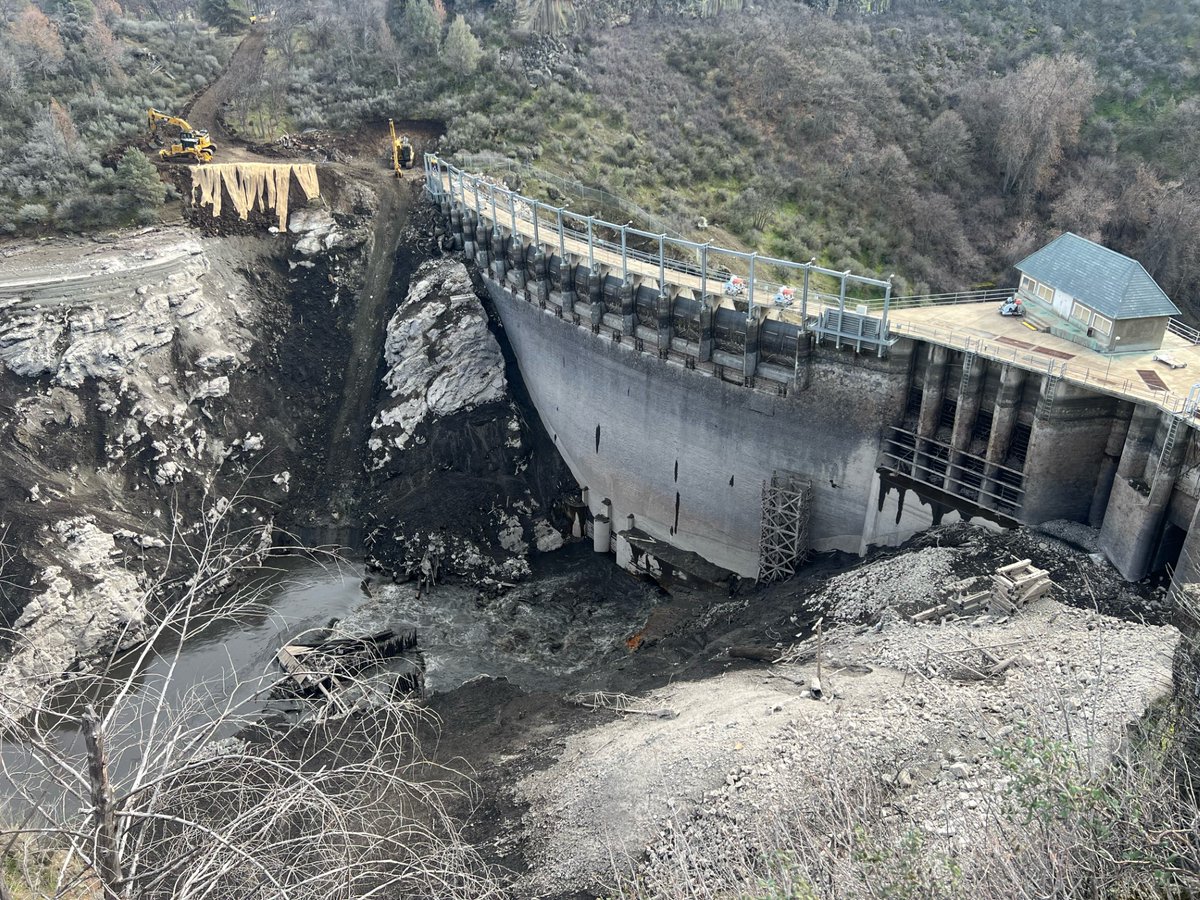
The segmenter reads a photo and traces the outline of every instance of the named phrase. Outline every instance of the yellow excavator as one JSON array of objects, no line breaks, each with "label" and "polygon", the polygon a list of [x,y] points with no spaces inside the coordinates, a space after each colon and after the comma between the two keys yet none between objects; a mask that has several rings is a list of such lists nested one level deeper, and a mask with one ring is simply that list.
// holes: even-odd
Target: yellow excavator
[{"label": "yellow excavator", "polygon": [[210,138],[207,130],[195,129],[185,120],[150,108],[148,112],[149,139],[152,146],[161,148],[158,155],[165,161],[182,161],[200,163],[206,163],[212,160],[217,148]]},{"label": "yellow excavator", "polygon": [[393,120],[389,119],[389,123],[392,145],[392,155],[394,172],[398,177],[402,177],[402,169],[412,169],[415,162],[415,151],[407,136],[397,136]]}]

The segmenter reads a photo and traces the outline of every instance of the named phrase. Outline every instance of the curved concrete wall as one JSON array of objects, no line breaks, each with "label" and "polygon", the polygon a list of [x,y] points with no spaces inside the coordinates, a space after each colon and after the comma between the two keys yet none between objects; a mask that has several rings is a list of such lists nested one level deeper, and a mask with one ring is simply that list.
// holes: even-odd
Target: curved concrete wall
[{"label": "curved concrete wall", "polygon": [[797,381],[808,386],[783,396],[723,382],[716,377],[635,351],[629,342],[616,343],[519,298],[490,278],[485,280],[538,411],[575,477],[588,491],[593,515],[606,497],[612,501],[614,532],[625,529],[631,513],[638,529],[745,577],[757,576],[763,486],[775,470],[789,470],[812,478],[814,489],[810,533],[812,549],[859,552],[876,519],[876,468],[881,432],[902,415],[908,382],[909,355],[898,346],[888,359],[818,348],[799,364],[809,370]]}]

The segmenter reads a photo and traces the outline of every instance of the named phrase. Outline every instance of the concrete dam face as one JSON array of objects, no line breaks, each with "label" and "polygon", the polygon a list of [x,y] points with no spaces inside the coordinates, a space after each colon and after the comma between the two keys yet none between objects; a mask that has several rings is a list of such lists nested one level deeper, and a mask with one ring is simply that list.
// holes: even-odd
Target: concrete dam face
[{"label": "concrete dam face", "polygon": [[1178,564],[1176,579],[1195,580],[1193,525],[1200,488],[1191,413],[1129,391],[1095,389],[1066,376],[1066,367],[984,344],[895,334],[884,323],[870,338],[870,316],[851,317],[843,306],[834,341],[821,329],[826,314],[794,322],[771,316],[767,307],[731,308],[728,296],[695,289],[695,275],[646,277],[566,245],[561,228],[543,241],[522,232],[514,211],[509,229],[444,192],[436,193],[454,239],[482,276],[542,421],[585,494],[599,549],[614,548],[622,565],[659,574],[664,566],[719,579],[722,571],[749,578],[780,577],[808,550],[863,552],[872,545],[895,545],[932,525],[965,519],[1010,526],[1066,519],[1099,529],[1099,548],[1127,579],[1136,580],[1155,570]]},{"label": "concrete dam face", "polygon": [[637,351],[632,341],[615,342],[516,297],[512,289],[490,278],[486,282],[539,413],[578,482],[587,488],[592,515],[610,514],[615,534],[631,525],[656,540],[695,554],[714,564],[750,578],[758,575],[765,484],[780,472],[799,473],[811,482],[810,547],[860,551],[865,529],[875,530],[871,502],[878,478],[875,471],[882,428],[903,408],[909,361],[900,354],[855,365],[852,353],[806,359],[807,389],[787,392],[753,389]]}]

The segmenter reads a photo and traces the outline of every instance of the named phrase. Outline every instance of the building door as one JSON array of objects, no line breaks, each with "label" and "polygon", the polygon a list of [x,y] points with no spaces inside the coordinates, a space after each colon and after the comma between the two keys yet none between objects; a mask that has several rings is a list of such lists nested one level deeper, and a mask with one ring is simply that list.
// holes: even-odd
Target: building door
[{"label": "building door", "polygon": [[1053,307],[1056,312],[1065,319],[1069,319],[1074,299],[1072,296],[1060,290],[1055,289],[1053,303]]}]

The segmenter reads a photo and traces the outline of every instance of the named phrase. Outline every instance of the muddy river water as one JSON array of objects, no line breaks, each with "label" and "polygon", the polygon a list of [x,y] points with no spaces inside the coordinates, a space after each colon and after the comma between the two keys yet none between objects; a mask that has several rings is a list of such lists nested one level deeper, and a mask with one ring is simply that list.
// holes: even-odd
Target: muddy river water
[{"label": "muddy river water", "polygon": [[[566,690],[574,686],[579,675],[622,646],[661,598],[656,588],[628,576],[581,544],[536,559],[532,577],[499,598],[486,598],[465,585],[439,585],[430,596],[418,597],[415,585],[371,582],[359,565],[332,565],[296,557],[275,559],[240,590],[255,592],[255,606],[232,619],[215,619],[181,644],[173,635],[160,638],[138,667],[128,657],[113,668],[117,678],[131,678],[134,687],[109,725],[112,775],[117,783],[136,766],[142,749],[137,736],[147,730],[159,696],[164,706],[197,721],[212,717],[212,710],[233,700],[252,713],[280,707],[267,698],[268,688],[282,676],[275,661],[276,650],[289,639],[339,618],[354,631],[368,632],[394,625],[415,625],[425,663],[427,692],[448,691],[479,675],[503,677],[528,690]],[[21,746],[0,742],[0,754],[6,770],[25,783],[25,791],[16,791],[11,780],[0,777],[0,787],[10,799],[4,818],[25,817],[34,765]],[[83,761],[83,738],[77,723],[65,718],[50,733],[65,760]],[[112,693],[101,692],[89,698],[101,712],[111,707]],[[64,712],[80,698],[68,694],[63,698]]]}]

